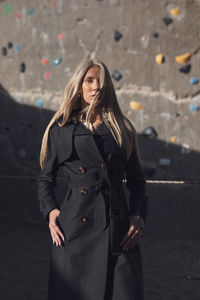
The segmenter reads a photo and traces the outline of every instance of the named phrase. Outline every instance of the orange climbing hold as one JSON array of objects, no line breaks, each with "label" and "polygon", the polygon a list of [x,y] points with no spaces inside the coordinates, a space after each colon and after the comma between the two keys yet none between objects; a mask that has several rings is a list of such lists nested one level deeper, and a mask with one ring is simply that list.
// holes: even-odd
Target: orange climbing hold
[{"label": "orange climbing hold", "polygon": [[178,56],[175,56],[175,60],[180,64],[184,64],[188,62],[190,60],[191,56],[191,55],[189,52]]},{"label": "orange climbing hold", "polygon": [[155,57],[156,64],[157,63],[158,64],[162,64],[164,61],[164,57],[162,53],[161,53],[159,54]]},{"label": "orange climbing hold", "polygon": [[173,136],[172,138],[171,136],[171,142],[175,143],[177,140],[177,136]]},{"label": "orange climbing hold", "polygon": [[133,110],[139,110],[144,108],[141,104],[135,101],[131,101],[130,104],[130,108]]},{"label": "orange climbing hold", "polygon": [[177,16],[180,12],[180,8],[178,7],[175,8],[170,10],[170,12],[173,16]]}]

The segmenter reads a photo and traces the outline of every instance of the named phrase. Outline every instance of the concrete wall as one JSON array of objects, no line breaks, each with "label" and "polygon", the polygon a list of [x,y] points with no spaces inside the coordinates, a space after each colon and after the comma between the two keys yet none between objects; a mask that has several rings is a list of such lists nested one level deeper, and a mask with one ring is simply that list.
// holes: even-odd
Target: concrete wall
[{"label": "concrete wall", "polygon": [[[190,103],[200,105],[199,84],[192,85],[188,82],[193,76],[198,78],[199,68],[199,22],[200,5],[199,1],[176,1],[172,3],[166,1],[96,0],[81,1],[77,0],[35,1],[0,1],[1,19],[0,19],[1,37],[0,43],[2,50],[1,57],[1,71],[0,75],[1,93],[0,127],[1,157],[7,160],[6,165],[2,165],[1,174],[34,174],[38,166],[38,156],[42,133],[49,120],[52,111],[57,109],[61,100],[63,90],[74,69],[83,57],[97,57],[106,63],[112,75],[117,70],[122,76],[119,81],[113,80],[122,110],[134,123],[139,134],[148,126],[153,126],[158,134],[157,139],[141,138],[142,159],[150,164],[151,178],[169,178],[195,180],[199,175],[199,156],[200,142],[198,135],[200,112],[189,110]],[[191,53],[191,59],[186,63],[181,65],[177,63],[174,57],[187,52]],[[134,111],[130,107],[130,101],[136,101],[143,105],[143,109]],[[155,63],[155,56],[162,52],[166,60],[161,64]],[[189,64],[191,68],[189,73],[183,73],[178,70]],[[178,6],[180,10],[178,16],[171,15],[170,10]],[[169,166],[160,166],[160,158],[167,158]],[[171,23],[167,26],[163,20],[164,16],[171,18]],[[117,42],[114,37],[116,31],[121,32],[121,37]],[[52,64],[55,59],[62,60],[58,66]],[[176,142],[171,142],[172,136],[176,136]]]}]

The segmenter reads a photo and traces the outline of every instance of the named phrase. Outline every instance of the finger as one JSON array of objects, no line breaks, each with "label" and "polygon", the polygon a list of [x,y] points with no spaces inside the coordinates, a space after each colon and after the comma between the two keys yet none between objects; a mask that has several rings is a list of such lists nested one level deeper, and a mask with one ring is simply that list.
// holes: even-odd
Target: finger
[{"label": "finger", "polygon": [[55,231],[52,230],[52,233],[53,239],[57,247],[59,244],[59,239]]},{"label": "finger", "polygon": [[136,232],[131,235],[132,236],[128,238],[130,239],[124,244],[124,248],[122,249],[127,250],[128,250],[131,245],[133,244],[135,239],[140,236],[139,231],[140,230],[136,230]]},{"label": "finger", "polygon": [[138,244],[140,240],[140,236],[139,236],[133,240],[133,242],[130,247],[132,250],[136,245],[137,244]]},{"label": "finger", "polygon": [[127,232],[121,241],[120,246],[121,246],[125,243],[128,238],[128,234]]},{"label": "finger", "polygon": [[61,241],[59,235],[57,233],[55,228],[51,228],[52,233],[54,238],[56,242],[56,245],[61,245]]},{"label": "finger", "polygon": [[132,225],[129,229],[128,233],[126,233],[120,244],[121,247],[124,243],[126,243],[127,240],[129,240],[129,238],[133,231],[135,227]]},{"label": "finger", "polygon": [[58,225],[56,225],[55,228],[56,232],[62,237],[63,241],[65,240],[64,236],[60,229]]},{"label": "finger", "polygon": [[52,237],[52,242],[55,243],[54,237],[50,229],[51,239]]},{"label": "finger", "polygon": [[132,250],[139,241],[140,237],[136,237],[132,240],[131,241],[126,247],[127,248],[122,249],[126,251],[127,251],[131,248]]}]

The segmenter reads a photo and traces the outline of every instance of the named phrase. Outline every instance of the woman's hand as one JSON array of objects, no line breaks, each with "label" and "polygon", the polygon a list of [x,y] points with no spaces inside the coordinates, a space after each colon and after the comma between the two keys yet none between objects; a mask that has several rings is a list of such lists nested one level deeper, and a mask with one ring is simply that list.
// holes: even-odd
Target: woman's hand
[{"label": "woman's hand", "polygon": [[127,234],[125,235],[120,244],[120,246],[122,246],[124,251],[128,251],[130,247],[132,250],[139,241],[143,231],[144,225],[144,221],[142,217],[138,216],[131,216],[130,219],[130,225],[131,225]]},{"label": "woman's hand", "polygon": [[64,235],[63,235],[58,225],[57,224],[57,217],[59,216],[60,212],[60,210],[58,209],[53,209],[49,214],[49,226],[52,239],[53,243],[56,243],[56,246],[61,246],[61,237],[64,242]]}]

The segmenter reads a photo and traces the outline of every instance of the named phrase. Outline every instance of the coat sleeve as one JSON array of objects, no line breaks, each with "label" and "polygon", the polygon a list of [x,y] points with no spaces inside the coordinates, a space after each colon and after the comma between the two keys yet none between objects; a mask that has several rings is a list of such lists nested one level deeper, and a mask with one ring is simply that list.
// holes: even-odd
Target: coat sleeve
[{"label": "coat sleeve", "polygon": [[135,152],[133,150],[129,159],[126,163],[125,171],[126,173],[126,193],[128,201],[129,209],[129,216],[136,215],[140,215],[144,220],[145,222],[147,215],[147,202],[146,187],[146,183],[142,169],[141,165]]},{"label": "coat sleeve", "polygon": [[44,168],[40,170],[40,172],[37,178],[37,190],[39,202],[39,207],[41,215],[44,219],[48,221],[49,212],[55,208],[58,208],[53,191],[53,187],[55,180],[56,169],[57,163],[57,157],[55,145],[53,138],[52,132],[52,128],[51,127],[49,132],[48,147],[48,157],[45,164]]}]

